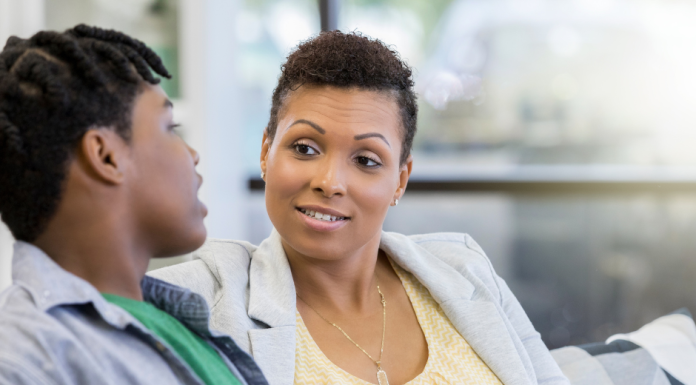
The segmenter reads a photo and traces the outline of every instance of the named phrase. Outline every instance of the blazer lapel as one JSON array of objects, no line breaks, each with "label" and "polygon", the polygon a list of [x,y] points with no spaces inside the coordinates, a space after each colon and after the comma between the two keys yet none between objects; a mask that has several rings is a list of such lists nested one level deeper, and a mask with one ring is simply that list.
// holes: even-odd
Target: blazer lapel
[{"label": "blazer lapel", "polygon": [[270,384],[291,385],[294,379],[295,353],[296,295],[291,270],[280,241],[280,237],[274,228],[270,237],[264,241],[254,253],[250,267],[250,288],[248,313],[249,317],[268,326],[263,329],[253,329],[248,331],[252,355],[266,376]]},{"label": "blazer lapel", "polygon": [[380,246],[392,259],[396,263],[415,276],[428,290],[441,307],[449,319],[462,336],[504,384],[530,384],[529,378],[519,376],[526,371],[507,325],[493,299],[484,297],[473,300],[472,298],[476,290],[475,285],[465,276],[405,236],[400,234],[383,232]]},{"label": "blazer lapel", "polygon": [[270,385],[292,385],[294,380],[295,358],[295,326],[283,326],[266,329],[253,329],[248,331],[251,347],[251,352],[254,359],[262,370]]}]

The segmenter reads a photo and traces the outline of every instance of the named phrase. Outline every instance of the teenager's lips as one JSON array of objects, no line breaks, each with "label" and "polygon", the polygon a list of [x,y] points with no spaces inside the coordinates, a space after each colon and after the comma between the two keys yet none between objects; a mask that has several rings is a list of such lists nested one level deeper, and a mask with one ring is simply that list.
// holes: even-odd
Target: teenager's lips
[{"label": "teenager's lips", "polygon": [[201,209],[203,213],[203,217],[207,217],[208,213],[208,209],[206,205],[201,201],[199,199],[200,206],[201,204]]},{"label": "teenager's lips", "polygon": [[[199,198],[198,200],[199,204],[200,204],[203,215],[203,217],[207,217],[208,213],[208,209],[206,205]],[[198,179],[198,186],[196,190],[198,192],[202,186],[203,182],[203,178],[200,174],[196,173],[196,175]]]},{"label": "teenager's lips", "polygon": [[308,227],[313,230],[319,232],[330,232],[338,230],[348,224],[350,218],[342,220],[332,221],[326,221],[317,219],[313,217],[310,217],[302,212],[296,208],[295,213],[300,217],[300,221],[304,223]]}]

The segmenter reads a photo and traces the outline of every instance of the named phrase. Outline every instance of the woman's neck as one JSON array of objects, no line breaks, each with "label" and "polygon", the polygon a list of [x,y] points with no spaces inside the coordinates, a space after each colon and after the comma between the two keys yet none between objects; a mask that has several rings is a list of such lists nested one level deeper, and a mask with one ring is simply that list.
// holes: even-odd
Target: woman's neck
[{"label": "woman's neck", "polygon": [[330,309],[332,313],[350,313],[372,311],[375,304],[374,298],[377,293],[377,276],[376,272],[379,253],[379,237],[376,242],[370,242],[357,251],[340,258],[330,260],[306,256],[296,251],[283,241],[283,246],[289,261],[298,296],[310,306]]}]

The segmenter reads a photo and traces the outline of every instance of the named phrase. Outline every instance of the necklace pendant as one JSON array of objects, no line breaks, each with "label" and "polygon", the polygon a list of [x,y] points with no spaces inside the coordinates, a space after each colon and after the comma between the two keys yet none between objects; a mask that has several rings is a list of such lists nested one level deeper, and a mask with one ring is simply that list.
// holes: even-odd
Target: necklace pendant
[{"label": "necklace pendant", "polygon": [[380,368],[379,370],[378,368],[377,374],[378,384],[381,385],[389,385],[389,384],[386,372]]}]

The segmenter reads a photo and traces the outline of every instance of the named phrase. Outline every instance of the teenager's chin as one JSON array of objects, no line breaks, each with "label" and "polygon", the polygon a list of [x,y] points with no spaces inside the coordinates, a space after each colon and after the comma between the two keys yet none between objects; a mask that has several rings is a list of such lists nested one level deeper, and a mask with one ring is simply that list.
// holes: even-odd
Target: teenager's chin
[{"label": "teenager's chin", "polygon": [[207,237],[207,230],[202,224],[200,227],[181,234],[170,234],[167,239],[168,244],[161,248],[164,250],[155,258],[162,258],[186,255],[198,249],[204,244]]},{"label": "teenager's chin", "polygon": [[207,238],[207,229],[202,225],[200,229],[194,234],[192,234],[193,236],[191,242],[191,250],[187,252],[191,252],[196,250],[202,246]]}]

